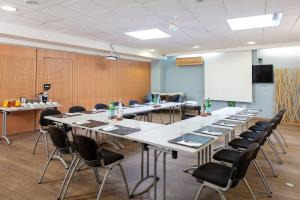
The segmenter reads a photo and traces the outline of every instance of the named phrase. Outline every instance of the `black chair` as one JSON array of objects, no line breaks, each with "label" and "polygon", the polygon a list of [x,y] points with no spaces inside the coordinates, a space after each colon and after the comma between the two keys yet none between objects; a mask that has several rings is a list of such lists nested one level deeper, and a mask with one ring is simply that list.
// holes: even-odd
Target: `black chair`
[{"label": "black chair", "polygon": [[251,194],[253,199],[256,199],[245,177],[249,166],[253,158],[253,153],[254,155],[259,147],[259,145],[255,143],[248,147],[247,150],[243,151],[238,158],[233,164],[232,166],[228,166],[218,163],[210,162],[203,165],[197,168],[192,174],[201,184],[196,197],[195,200],[198,200],[201,194],[202,190],[206,187],[210,188],[216,191],[220,196],[222,200],[226,199],[223,192],[227,191],[231,188],[236,187],[241,180],[243,180],[248,189]]},{"label": "black chair", "polygon": [[[260,137],[260,134],[265,134],[262,132],[255,132],[247,131],[240,134],[240,136],[242,138],[236,138],[230,141],[228,145],[234,148],[247,149],[251,144],[255,142],[256,139]],[[262,153],[269,165],[275,177],[279,176],[278,175],[271,161],[269,156],[263,147],[266,141],[268,141],[269,138],[272,132],[272,127],[271,125],[267,131],[266,130],[267,134],[265,140],[261,141],[260,144],[260,149]]]},{"label": "black chair", "polygon": [[[274,124],[273,132],[272,136],[273,135],[277,142],[280,146],[282,150],[282,151],[285,155],[287,153],[285,147],[287,144],[284,137],[283,136],[280,132],[278,126],[281,122],[283,118],[285,111],[283,110],[276,114],[271,120],[266,122],[267,121],[260,121],[255,123],[256,126],[267,126],[272,123],[273,124]],[[282,138],[283,144],[281,141]]]},{"label": "black chair", "polygon": [[266,131],[270,130],[270,134],[268,135],[267,140],[268,143],[271,147],[279,163],[280,164],[284,163],[283,162],[274,144],[270,138],[270,136],[274,136],[277,140],[277,141],[282,149],[283,153],[287,153],[286,152],[283,146],[283,145],[277,136],[276,136],[274,131],[277,127],[279,118],[275,118],[277,119],[272,122],[264,125],[254,125],[250,127],[249,126],[249,130],[251,130],[253,132],[252,135],[255,135],[255,131],[256,132]]},{"label": "black chair", "polygon": [[129,100],[129,104],[127,105],[132,106],[136,104],[140,104],[138,101],[134,100]]},{"label": "black chair", "polygon": [[106,109],[104,110],[108,109],[108,106],[107,105],[102,103],[97,103],[99,104],[96,104],[94,108],[97,110]]},{"label": "black chair", "polygon": [[69,167],[63,159],[62,160],[61,154],[67,155],[71,155],[74,153],[74,149],[72,144],[69,140],[68,136],[64,129],[62,128],[51,126],[48,129],[48,133],[50,136],[54,149],[49,158],[44,168],[41,176],[38,182],[40,184],[50,163],[53,159],[57,159],[62,162],[65,168],[67,168]]},{"label": "black chair", "polygon": [[[238,149],[240,150],[230,148],[226,148],[217,152],[213,155],[213,159],[222,162],[224,162],[232,164],[237,161],[239,157],[242,153],[244,150]],[[265,187],[268,195],[271,196],[272,196],[272,192],[269,184],[257,160],[256,159],[259,149],[258,150],[254,155],[253,153],[253,162],[252,162]],[[256,134],[256,138],[251,142],[256,143],[258,143],[260,147],[265,143],[268,132],[261,132],[258,134]]]},{"label": "black chair", "polygon": [[102,191],[107,178],[109,173],[113,167],[117,166],[119,167],[126,187],[126,191],[129,198],[129,191],[126,178],[122,167],[121,162],[123,160],[124,156],[120,154],[104,149],[100,149],[96,141],[92,139],[85,136],[73,134],[73,139],[75,148],[78,154],[77,159],[74,166],[72,166],[73,170],[70,170],[69,179],[64,181],[63,186],[65,186],[63,193],[59,193],[63,195],[58,199],[64,199],[66,193],[71,179],[80,161],[83,160],[86,165],[92,168],[98,177],[98,169],[101,168],[107,169],[106,170],[104,177],[97,196],[97,200],[99,200]]},{"label": "black chair", "polygon": [[41,135],[44,135],[45,144],[46,146],[47,158],[49,158],[49,150],[48,143],[47,132],[49,127],[47,126],[55,124],[54,123],[54,122],[45,118],[46,116],[57,115],[61,114],[62,113],[58,110],[54,109],[46,109],[48,110],[44,110],[40,113],[39,126],[39,133],[36,140],[33,151],[33,154],[35,154],[37,146],[38,143]]},{"label": "black chair", "polygon": [[73,106],[69,108],[69,113],[73,113],[82,112],[87,111],[85,110],[87,109],[82,106]]}]

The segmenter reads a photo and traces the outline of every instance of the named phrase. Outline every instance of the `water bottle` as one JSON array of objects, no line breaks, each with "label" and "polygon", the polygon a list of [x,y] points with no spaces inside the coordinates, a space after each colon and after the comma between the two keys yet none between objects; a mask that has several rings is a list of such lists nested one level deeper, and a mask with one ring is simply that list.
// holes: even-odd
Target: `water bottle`
[{"label": "water bottle", "polygon": [[123,111],[122,104],[121,100],[119,100],[118,109],[118,118],[121,119],[123,118]]},{"label": "water bottle", "polygon": [[112,101],[111,102],[109,106],[109,112],[110,118],[113,118],[115,115],[115,107]]},{"label": "water bottle", "polygon": [[157,99],[157,104],[160,104],[161,103],[161,99],[159,94],[156,96],[158,96]]}]

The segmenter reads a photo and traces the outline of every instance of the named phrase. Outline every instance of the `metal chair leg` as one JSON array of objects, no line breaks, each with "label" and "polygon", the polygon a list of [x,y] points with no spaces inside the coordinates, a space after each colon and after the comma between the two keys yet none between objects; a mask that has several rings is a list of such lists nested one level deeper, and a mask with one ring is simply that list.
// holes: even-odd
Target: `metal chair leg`
[{"label": "metal chair leg", "polygon": [[216,192],[218,191],[213,190],[211,197],[211,200],[216,200]]},{"label": "metal chair leg", "polygon": [[268,163],[274,175],[275,178],[276,176],[277,178],[278,174],[275,169],[272,163],[272,162],[269,157],[267,153],[262,146],[261,148],[260,146],[261,151]]},{"label": "metal chair leg", "polygon": [[267,138],[267,141],[272,149],[280,165],[281,164],[284,162],[281,160],[281,158],[276,148],[273,143],[270,139],[271,138]]},{"label": "metal chair leg", "polygon": [[119,166],[121,172],[124,182],[126,189],[127,197],[129,198],[130,193],[129,195],[129,189],[127,180],[122,166],[121,163],[117,166]]},{"label": "metal chair leg", "polygon": [[55,148],[48,159],[46,164],[44,168],[41,176],[38,182],[38,184],[41,184],[42,180],[49,165],[51,160],[52,160],[53,155],[57,152],[57,148]]},{"label": "metal chair leg", "polygon": [[200,196],[203,189],[204,189],[204,185],[202,183],[199,189],[195,198],[195,200],[198,200]]},{"label": "metal chair leg", "polygon": [[93,168],[93,170],[96,180],[96,181],[99,185],[101,182],[99,176],[98,169],[97,168]]},{"label": "metal chair leg", "polygon": [[259,164],[257,161],[258,160],[253,160],[253,165],[255,166],[256,170],[258,173],[266,189],[268,196],[272,197],[270,196],[272,196],[272,192],[269,184]]},{"label": "metal chair leg", "polygon": [[109,173],[110,169],[107,169],[104,177],[101,185],[97,196],[97,200],[100,200],[100,197],[105,183]]},{"label": "metal chair leg", "polygon": [[38,136],[35,143],[33,151],[33,154],[35,154],[36,148],[39,141],[40,137],[42,133],[43,132],[39,132]]},{"label": "metal chair leg", "polygon": [[69,178],[69,176],[71,172],[73,169],[73,167],[75,163],[78,158],[75,156],[74,156],[67,172],[62,183],[60,190],[58,194],[57,200],[58,199],[60,199],[62,193],[66,183]]},{"label": "metal chair leg", "polygon": [[278,134],[282,139],[286,147],[287,145],[288,147],[288,145],[284,137],[283,138],[283,134],[280,132],[278,126],[276,130],[276,131]]},{"label": "metal chair leg", "polygon": [[222,191],[221,190],[217,190],[218,193],[221,198],[221,200],[226,200],[226,198]]},{"label": "metal chair leg", "polygon": [[75,164],[73,168],[70,173],[69,177],[66,183],[65,188],[62,192],[61,198],[58,199],[63,200],[65,196],[69,186],[71,180],[75,171],[75,170],[77,167],[81,159],[80,158],[76,158],[78,159]]},{"label": "metal chair leg", "polygon": [[273,135],[278,143],[280,147],[282,150],[283,154],[286,154],[287,153],[285,148],[279,137],[275,131],[273,131]]},{"label": "metal chair leg", "polygon": [[44,135],[46,148],[47,156],[48,159],[49,157],[49,151],[48,142],[48,138],[47,133],[43,133]]},{"label": "metal chair leg", "polygon": [[256,200],[256,198],[249,184],[246,179],[247,178],[243,178],[243,180],[247,188],[251,195],[253,200]]}]

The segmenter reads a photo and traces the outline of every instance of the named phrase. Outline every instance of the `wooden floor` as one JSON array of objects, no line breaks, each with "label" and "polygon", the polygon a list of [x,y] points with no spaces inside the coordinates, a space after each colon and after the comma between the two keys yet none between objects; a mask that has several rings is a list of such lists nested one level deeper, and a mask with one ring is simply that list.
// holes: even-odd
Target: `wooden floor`
[{"label": "wooden floor", "polygon": [[[43,184],[37,184],[37,180],[46,161],[46,154],[41,142],[36,155],[32,155],[32,149],[37,133],[26,133],[10,137],[14,141],[10,146],[1,141],[0,146],[0,200],[55,200],[58,191],[66,171],[59,161],[53,161],[50,166],[45,176]],[[280,165],[274,162],[279,174],[277,178],[273,177],[270,169],[259,154],[259,158],[261,165],[271,185],[273,192],[273,198],[266,197],[264,188],[253,167],[251,167],[246,177],[254,191],[257,199],[262,200],[268,199],[277,200],[300,200],[300,127],[288,126],[282,125],[280,128],[286,139],[289,145],[287,149],[288,153],[282,156],[284,163]],[[193,200],[200,185],[194,178],[187,174],[182,172],[182,170],[196,163],[196,155],[192,155],[184,153],[179,153],[179,158],[174,160],[168,157],[167,164],[167,199],[172,200]],[[71,184],[67,195],[67,199],[77,200],[82,199],[86,200],[95,199],[99,187],[91,170],[87,169],[76,173]],[[126,156],[123,164],[128,181],[130,190],[139,179],[140,175],[140,144],[128,141],[122,141],[126,148],[120,152]],[[112,200],[120,200],[127,199],[125,195],[125,189],[118,168],[115,168],[109,176],[108,182],[105,186],[101,199]],[[237,200],[250,199],[249,193],[242,183],[225,194],[227,198]],[[136,197],[133,199],[153,199],[153,190],[141,196]],[[210,199],[211,191],[206,189],[202,194],[201,199]],[[159,182],[158,200],[162,198],[161,182]],[[161,157],[159,163],[159,175],[161,175]],[[285,183],[292,183],[295,187],[288,187]],[[272,152],[267,148],[267,149],[275,162]],[[101,175],[104,175],[102,170]]]}]

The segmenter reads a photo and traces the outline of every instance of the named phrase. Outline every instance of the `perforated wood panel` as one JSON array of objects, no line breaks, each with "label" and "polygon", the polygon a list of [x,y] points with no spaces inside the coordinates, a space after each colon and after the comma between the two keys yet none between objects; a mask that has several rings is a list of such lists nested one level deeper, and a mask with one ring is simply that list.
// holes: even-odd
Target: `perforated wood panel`
[{"label": "perforated wood panel", "polygon": [[[4,99],[16,98],[17,99],[23,96],[30,98],[35,97],[35,89],[36,61],[36,49],[34,48],[17,47],[17,46],[0,45],[0,72],[1,76],[0,81],[0,103],[2,103]],[[34,129],[34,125],[35,111],[27,111],[29,112],[11,113],[8,117],[8,125],[7,130],[9,135],[10,134],[31,131]],[[2,132],[2,127],[0,127],[0,128]],[[1,120],[2,122],[2,115]]]},{"label": "perforated wood panel", "polygon": [[108,66],[105,58],[97,56],[82,55],[78,55],[78,105],[82,105],[88,109],[93,109],[96,103],[108,103],[109,99],[108,98]]},{"label": "perforated wood panel", "polygon": [[112,100],[116,101],[121,99],[126,105],[130,99],[134,99],[140,101],[142,101],[144,97],[150,90],[150,63],[135,61],[122,60],[118,61],[109,61],[109,96]]},{"label": "perforated wood panel", "polygon": [[72,105],[77,104],[77,93],[76,91],[77,87],[76,83],[76,79],[77,71],[76,73],[77,57],[75,54],[57,51],[44,50],[38,49],[38,59],[37,90],[38,92],[42,91],[42,87],[45,82],[51,84],[51,88],[48,93],[49,93],[49,99],[58,102],[63,106],[58,109],[63,112],[67,112]]}]

